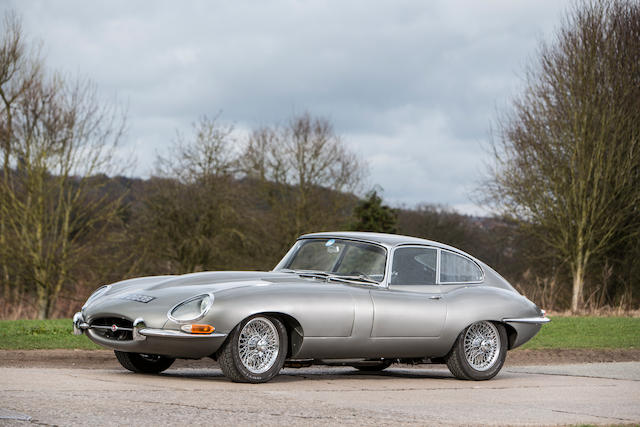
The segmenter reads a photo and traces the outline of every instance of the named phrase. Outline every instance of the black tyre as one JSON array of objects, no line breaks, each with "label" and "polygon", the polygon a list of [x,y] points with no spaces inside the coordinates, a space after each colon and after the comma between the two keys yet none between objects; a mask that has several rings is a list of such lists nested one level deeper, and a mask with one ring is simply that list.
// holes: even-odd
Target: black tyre
[{"label": "black tyre", "polygon": [[369,362],[365,362],[361,364],[352,364],[351,366],[361,371],[368,372],[377,372],[382,371],[390,366],[392,362],[388,360],[382,360],[379,362],[374,364]]},{"label": "black tyre", "polygon": [[479,321],[465,328],[458,337],[451,351],[446,358],[447,365],[452,374],[458,379],[471,380],[487,380],[493,378],[501,369],[506,358],[507,348],[507,334],[503,325],[487,321]]},{"label": "black tyre", "polygon": [[241,382],[260,383],[268,381],[278,374],[284,364],[288,347],[288,337],[286,328],[281,321],[276,318],[263,315],[256,315],[242,321],[231,333],[218,356],[218,362],[225,376],[235,382]]},{"label": "black tyre", "polygon": [[118,360],[123,367],[133,372],[140,373],[159,373],[169,368],[174,363],[175,359],[158,355],[151,355],[135,353],[123,352],[115,350],[114,352]]}]

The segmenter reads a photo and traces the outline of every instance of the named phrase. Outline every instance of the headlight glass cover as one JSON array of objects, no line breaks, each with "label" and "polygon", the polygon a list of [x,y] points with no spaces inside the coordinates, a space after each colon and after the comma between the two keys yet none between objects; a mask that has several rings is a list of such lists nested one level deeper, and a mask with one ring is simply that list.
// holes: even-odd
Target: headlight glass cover
[{"label": "headlight glass cover", "polygon": [[203,294],[188,299],[178,304],[169,311],[169,318],[174,321],[179,322],[185,322],[198,320],[205,316],[213,303],[214,298],[212,294]]},{"label": "headlight glass cover", "polygon": [[95,291],[94,291],[82,307],[83,309],[87,307],[92,303],[99,297],[108,291],[111,287],[111,285],[105,285],[100,287]]}]

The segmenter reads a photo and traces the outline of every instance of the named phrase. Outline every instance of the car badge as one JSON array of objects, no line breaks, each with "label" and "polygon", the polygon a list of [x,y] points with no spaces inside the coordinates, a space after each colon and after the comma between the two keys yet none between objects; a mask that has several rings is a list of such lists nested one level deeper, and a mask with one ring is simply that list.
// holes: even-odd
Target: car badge
[{"label": "car badge", "polygon": [[115,332],[118,330],[118,326],[115,324],[114,323],[111,327],[111,329],[114,333]]},{"label": "car badge", "polygon": [[121,296],[122,299],[143,303],[148,303],[156,298],[154,297],[145,295],[137,294],[129,294]]}]

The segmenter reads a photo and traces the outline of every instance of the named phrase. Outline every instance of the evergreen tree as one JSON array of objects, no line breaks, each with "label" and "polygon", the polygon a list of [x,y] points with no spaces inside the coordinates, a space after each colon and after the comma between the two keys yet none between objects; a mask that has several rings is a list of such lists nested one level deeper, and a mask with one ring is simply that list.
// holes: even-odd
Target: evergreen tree
[{"label": "evergreen tree", "polygon": [[382,198],[378,195],[378,191],[375,189],[367,193],[366,198],[359,201],[354,210],[355,221],[350,228],[355,231],[364,231],[375,232],[392,233],[396,233],[397,214],[395,210],[386,205],[382,205]]}]

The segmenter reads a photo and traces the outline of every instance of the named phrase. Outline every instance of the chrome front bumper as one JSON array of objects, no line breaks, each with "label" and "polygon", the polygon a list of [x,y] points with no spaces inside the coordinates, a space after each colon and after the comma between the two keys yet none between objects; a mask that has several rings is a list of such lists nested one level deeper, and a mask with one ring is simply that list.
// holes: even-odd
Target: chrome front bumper
[{"label": "chrome front bumper", "polygon": [[[191,334],[183,331],[162,329],[147,328],[143,318],[137,318],[133,323],[133,328],[117,328],[120,330],[132,330],[133,341],[144,341],[148,337],[173,338],[192,339],[215,338],[223,338],[227,336],[227,334],[216,333],[208,334]],[[109,327],[101,326],[93,326],[86,322],[81,312],[77,312],[73,318],[73,333],[76,335],[81,335],[86,331],[92,329],[103,329]]]}]

